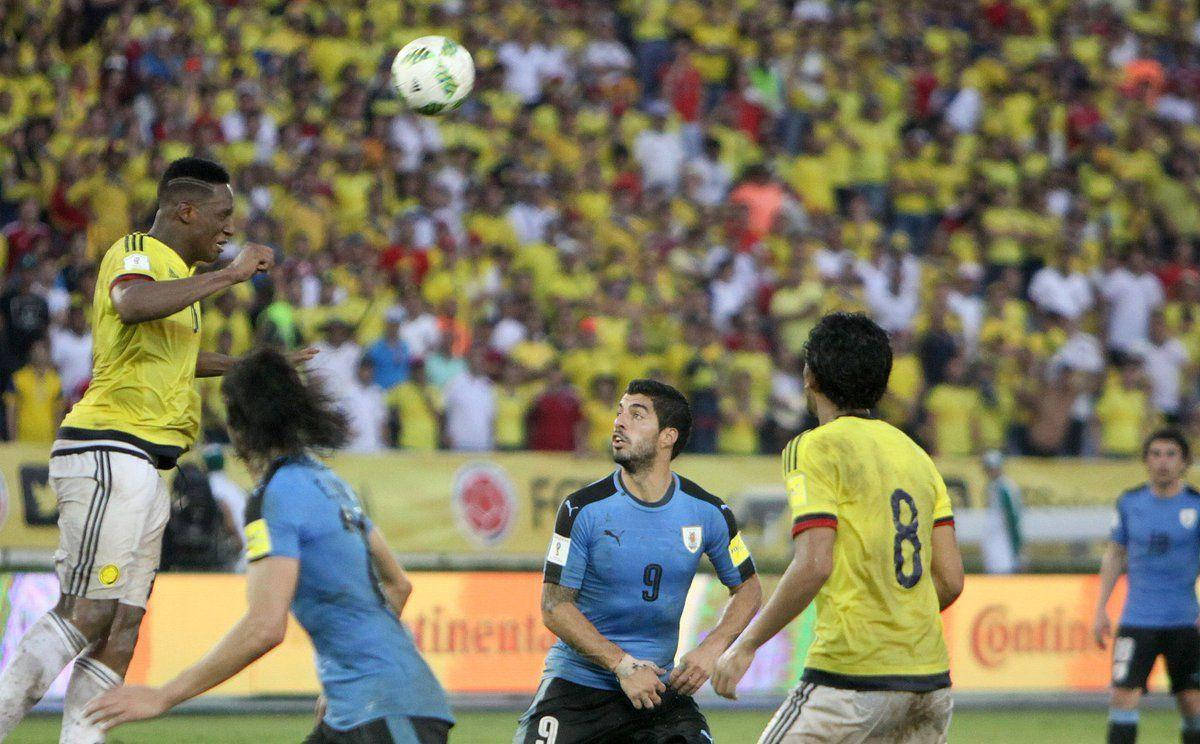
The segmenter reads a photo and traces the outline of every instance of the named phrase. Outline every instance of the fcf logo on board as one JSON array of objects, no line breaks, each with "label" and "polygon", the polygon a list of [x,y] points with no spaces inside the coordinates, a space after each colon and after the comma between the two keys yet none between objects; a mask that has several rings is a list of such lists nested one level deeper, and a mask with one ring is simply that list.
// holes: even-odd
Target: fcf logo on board
[{"label": "fcf logo on board", "polygon": [[458,527],[467,537],[484,546],[491,547],[503,541],[516,521],[517,503],[512,483],[503,469],[488,463],[470,463],[460,468],[454,478],[453,503]]}]

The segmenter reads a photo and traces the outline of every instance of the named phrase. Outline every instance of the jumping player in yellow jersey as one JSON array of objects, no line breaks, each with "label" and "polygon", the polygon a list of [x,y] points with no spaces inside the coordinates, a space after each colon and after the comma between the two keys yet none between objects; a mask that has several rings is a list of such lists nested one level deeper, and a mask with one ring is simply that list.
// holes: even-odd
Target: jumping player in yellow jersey
[{"label": "jumping player in yellow jersey", "polygon": [[783,451],[783,471],[793,516],[794,557],[769,602],[737,641],[722,655],[712,679],[717,692],[731,698],[758,649],[816,600],[817,622],[802,681],[789,695],[759,739],[760,744],[811,744],[824,742],[914,744],[945,742],[951,715],[949,663],[939,613],[955,601],[963,587],[963,570],[945,484],[926,453],[898,429],[869,417],[889,382],[892,354],[886,333],[865,315],[836,313],[822,318],[806,342],[804,379],[808,403],[821,425],[792,441]]},{"label": "jumping player in yellow jersey", "polygon": [[[162,536],[169,512],[168,491],[157,470],[173,468],[176,458],[193,444],[199,429],[199,396],[193,385],[195,377],[222,375],[236,361],[230,357],[200,351],[200,301],[272,267],[273,252],[264,246],[249,243],[227,267],[193,276],[195,264],[214,262],[233,233],[233,196],[227,171],[212,161],[188,157],[170,163],[158,185],[158,209],[150,231],[126,235],[105,253],[99,269],[92,312],[94,343],[93,379],[86,394],[67,415],[50,453],[49,476],[58,501],[60,541],[55,557],[62,595],[56,607],[30,627],[0,679],[0,740],[7,736],[72,658],[76,663],[67,689],[60,742],[64,744],[94,744],[104,741],[103,731],[87,722],[82,712],[95,695],[121,683],[131,657],[159,561]],[[307,350],[292,355],[293,364],[304,363],[314,352]]]}]

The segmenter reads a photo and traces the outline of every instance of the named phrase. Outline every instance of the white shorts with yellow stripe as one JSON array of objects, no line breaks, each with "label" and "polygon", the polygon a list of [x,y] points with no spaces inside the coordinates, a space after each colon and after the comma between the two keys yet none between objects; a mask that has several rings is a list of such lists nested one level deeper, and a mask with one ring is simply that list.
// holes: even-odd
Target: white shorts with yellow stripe
[{"label": "white shorts with yellow stripe", "polygon": [[60,538],[54,560],[62,594],[100,600],[113,600],[139,607],[146,606],[160,560],[163,534],[171,506],[167,486],[147,454],[126,443],[115,441],[79,441],[59,440],[54,443],[49,464],[49,481],[58,501]]}]

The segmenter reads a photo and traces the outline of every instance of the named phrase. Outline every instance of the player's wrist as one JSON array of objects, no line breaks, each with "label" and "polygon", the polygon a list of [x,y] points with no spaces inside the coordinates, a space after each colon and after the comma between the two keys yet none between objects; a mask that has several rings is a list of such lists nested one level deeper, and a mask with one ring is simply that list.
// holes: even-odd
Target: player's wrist
[{"label": "player's wrist", "polygon": [[643,666],[638,661],[628,653],[624,653],[612,670],[619,679],[624,679],[630,676]]}]

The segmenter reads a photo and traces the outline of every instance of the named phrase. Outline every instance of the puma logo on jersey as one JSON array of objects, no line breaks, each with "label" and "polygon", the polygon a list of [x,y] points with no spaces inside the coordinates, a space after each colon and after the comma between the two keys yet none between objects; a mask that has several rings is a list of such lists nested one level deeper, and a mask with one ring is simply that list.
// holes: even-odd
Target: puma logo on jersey
[{"label": "puma logo on jersey", "polygon": [[564,501],[564,505],[568,511],[569,518],[573,513],[573,511],[577,510],[581,507],[573,507],[569,500],[565,502]]},{"label": "puma logo on jersey", "polygon": [[620,537],[623,532],[619,533],[614,533],[613,531],[605,529],[603,532],[604,535],[612,537],[616,541],[619,546],[621,543]]}]

